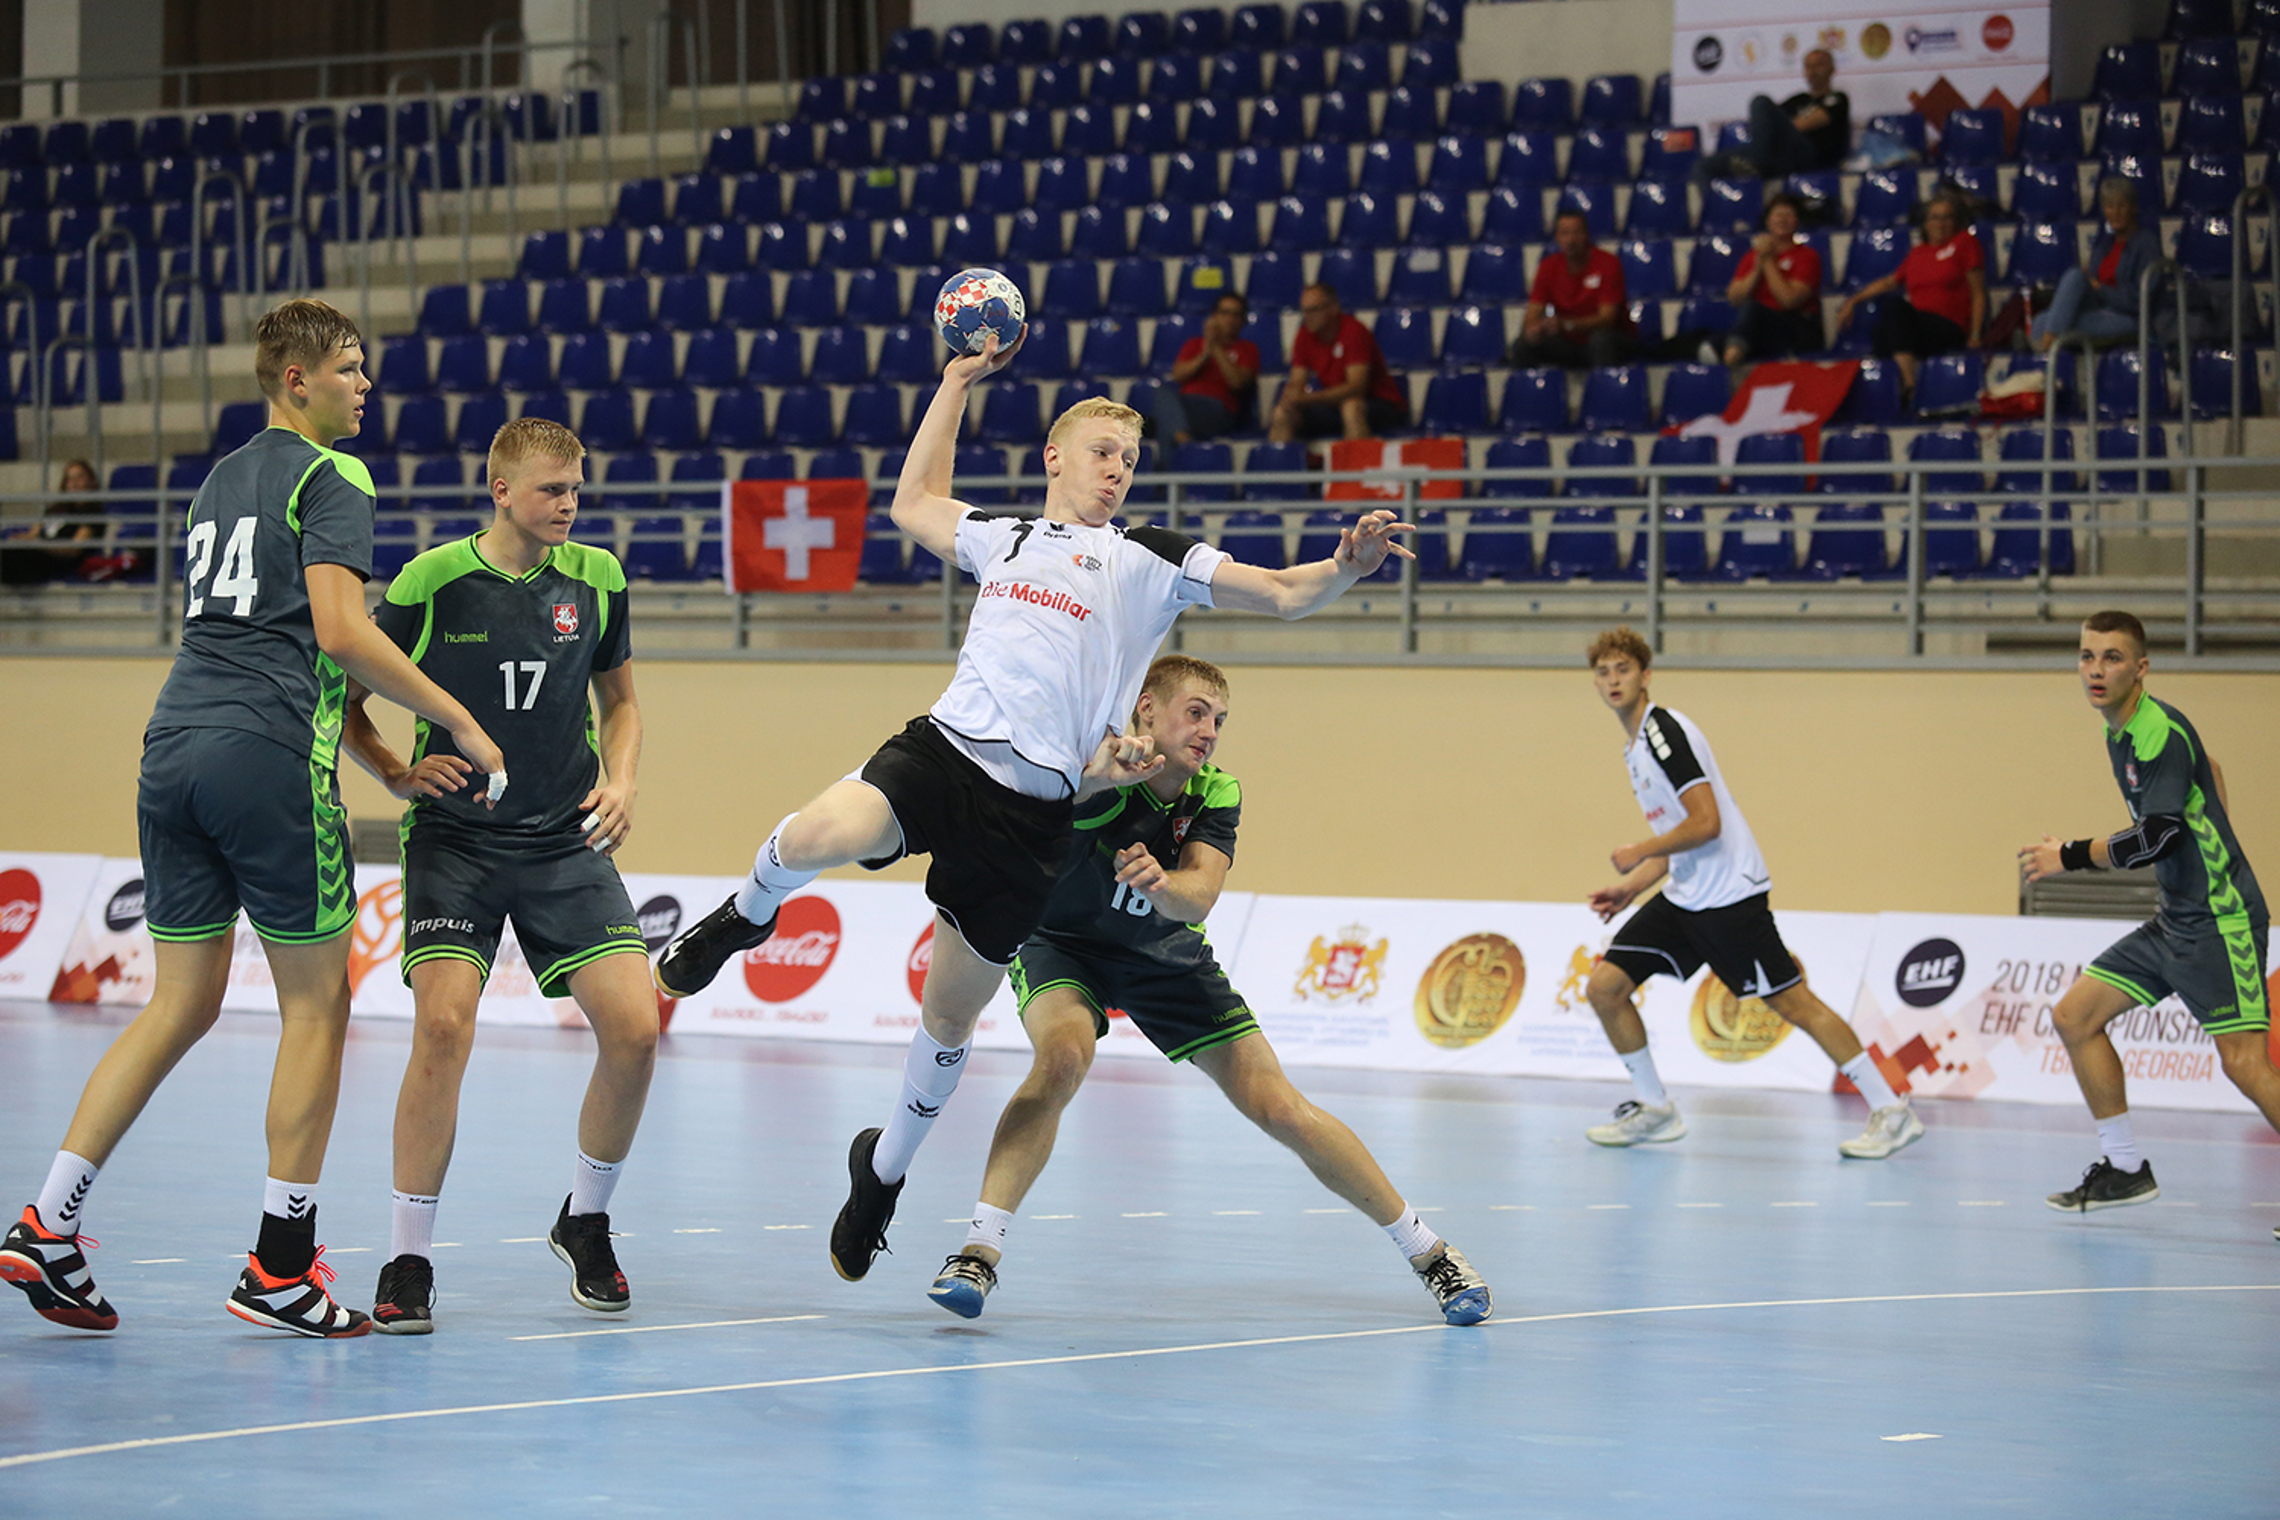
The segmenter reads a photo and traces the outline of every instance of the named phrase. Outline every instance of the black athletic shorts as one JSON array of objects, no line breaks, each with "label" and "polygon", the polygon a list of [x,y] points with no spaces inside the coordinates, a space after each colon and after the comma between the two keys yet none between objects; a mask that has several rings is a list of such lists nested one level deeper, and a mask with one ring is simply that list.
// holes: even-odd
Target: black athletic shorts
[{"label": "black athletic shorts", "polygon": [[519,944],[544,997],[566,997],[571,974],[606,955],[648,953],[632,903],[613,862],[585,847],[585,834],[575,831],[539,836],[465,828],[430,817],[408,823],[403,835],[403,976],[408,984],[413,966],[440,958],[471,961],[487,981],[506,919],[512,918]]},{"label": "black athletic shorts", "polygon": [[1009,975],[1019,1008],[1024,1014],[1032,998],[1054,987],[1071,987],[1087,1000],[1094,1012],[1096,1038],[1107,1035],[1109,1008],[1120,1009],[1164,1055],[1176,1062],[1259,1031],[1254,1015],[1218,965],[1208,958],[1200,965],[1173,967],[1148,959],[1126,957],[1055,936],[1040,934],[1023,944]]},{"label": "black athletic shorts", "polygon": [[258,734],[227,728],[165,729],[146,735],[138,792],[137,820],[149,932],[160,941],[198,941],[230,934],[241,906],[265,941],[311,944],[331,939],[352,926],[356,904],[347,822],[334,769]]},{"label": "black athletic shorts", "polygon": [[1655,974],[1668,974],[1683,982],[1705,963],[1736,997],[1765,997],[1783,991],[1801,981],[1801,972],[1782,941],[1769,906],[1769,893],[1760,893],[1729,905],[1703,910],[1680,909],[1662,895],[1655,896],[1618,930],[1604,958],[1640,984]]},{"label": "black athletic shorts", "polygon": [[[929,899],[978,955],[996,965],[1008,965],[1038,926],[1053,887],[1071,859],[1073,803],[1068,799],[1036,799],[999,785],[950,743],[929,717],[920,716],[882,746],[857,774],[885,796],[902,831],[903,854],[932,856],[925,881]],[[861,863],[875,870],[902,858],[900,854]]]}]

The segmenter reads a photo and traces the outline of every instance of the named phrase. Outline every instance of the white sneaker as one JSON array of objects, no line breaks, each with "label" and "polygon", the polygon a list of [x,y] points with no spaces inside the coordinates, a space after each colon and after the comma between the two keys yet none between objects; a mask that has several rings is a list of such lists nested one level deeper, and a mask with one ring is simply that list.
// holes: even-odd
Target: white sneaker
[{"label": "white sneaker", "polygon": [[1844,1156],[1859,1159],[1884,1159],[1924,1136],[1926,1129],[1908,1104],[1903,1101],[1873,1111],[1863,1132],[1855,1138],[1840,1142],[1839,1149]]},{"label": "white sneaker", "polygon": [[1613,1122],[1588,1128],[1585,1136],[1595,1144],[1613,1147],[1625,1147],[1643,1143],[1665,1143],[1678,1140],[1686,1134],[1686,1127],[1673,1101],[1658,1105],[1648,1105],[1635,1100],[1626,1100],[1615,1108]]}]

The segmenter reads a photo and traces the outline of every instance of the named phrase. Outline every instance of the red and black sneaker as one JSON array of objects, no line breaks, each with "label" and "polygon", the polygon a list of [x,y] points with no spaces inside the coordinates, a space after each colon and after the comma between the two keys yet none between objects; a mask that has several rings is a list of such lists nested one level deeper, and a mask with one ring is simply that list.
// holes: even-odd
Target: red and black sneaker
[{"label": "red and black sneaker", "polygon": [[582,1306],[599,1312],[621,1312],[630,1304],[630,1292],[610,1242],[609,1218],[606,1213],[571,1215],[568,1195],[547,1240],[552,1250],[573,1272],[572,1299]]},{"label": "red and black sneaker", "polygon": [[365,1335],[372,1327],[368,1316],[338,1304],[326,1289],[336,1274],[322,1261],[323,1247],[319,1246],[308,1270],[298,1277],[276,1277],[268,1273],[255,1253],[249,1253],[247,1267],[225,1306],[233,1315],[254,1324],[312,1338],[345,1338]]},{"label": "red and black sneaker", "polygon": [[433,1328],[434,1276],[432,1263],[427,1257],[407,1253],[391,1260],[381,1268],[371,1318],[376,1332],[402,1335],[431,1333]]},{"label": "red and black sneaker", "polygon": [[118,1325],[118,1315],[94,1286],[82,1248],[93,1250],[99,1243],[83,1235],[58,1236],[44,1227],[35,1206],[27,1204],[19,1221],[10,1227],[0,1245],[0,1277],[23,1290],[37,1313],[52,1321],[78,1330],[111,1331]]}]

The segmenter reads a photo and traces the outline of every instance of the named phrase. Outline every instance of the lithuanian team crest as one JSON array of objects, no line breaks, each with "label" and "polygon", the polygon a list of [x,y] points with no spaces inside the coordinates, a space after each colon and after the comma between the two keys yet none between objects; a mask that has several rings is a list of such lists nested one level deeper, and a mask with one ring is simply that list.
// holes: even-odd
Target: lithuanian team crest
[{"label": "lithuanian team crest", "polygon": [[578,610],[575,603],[568,604],[554,604],[552,611],[553,626],[557,632],[565,635],[576,634],[579,625]]},{"label": "lithuanian team crest", "polygon": [[1314,938],[1294,984],[1293,995],[1302,1002],[1315,997],[1332,1003],[1351,997],[1366,1002],[1378,992],[1389,941],[1381,936],[1372,945],[1367,928],[1353,923],[1337,930],[1335,939]]}]

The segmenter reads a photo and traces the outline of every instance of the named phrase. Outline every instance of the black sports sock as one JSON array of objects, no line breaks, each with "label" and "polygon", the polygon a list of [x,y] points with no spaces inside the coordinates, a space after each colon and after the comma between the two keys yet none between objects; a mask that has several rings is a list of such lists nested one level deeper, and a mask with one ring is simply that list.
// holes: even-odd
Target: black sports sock
[{"label": "black sports sock", "polygon": [[291,1220],[265,1212],[261,1216],[260,1233],[255,1253],[264,1271],[274,1278],[297,1278],[307,1274],[313,1263],[316,1249],[315,1220],[316,1210],[312,1207],[303,1219]]}]

